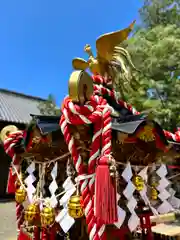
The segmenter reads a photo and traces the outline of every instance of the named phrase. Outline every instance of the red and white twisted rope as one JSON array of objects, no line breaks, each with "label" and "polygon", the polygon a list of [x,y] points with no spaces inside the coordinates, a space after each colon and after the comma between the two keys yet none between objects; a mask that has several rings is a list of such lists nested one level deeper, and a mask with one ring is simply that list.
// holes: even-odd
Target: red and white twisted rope
[{"label": "red and white twisted rope", "polygon": [[[102,96],[107,95],[113,99],[120,105],[128,109],[133,115],[137,115],[140,114],[134,107],[127,103],[117,98],[117,94],[114,89],[111,90],[102,85],[106,85],[106,80],[102,77],[98,75],[95,76],[93,76],[94,86],[94,94],[97,94]],[[164,134],[168,140],[172,140],[176,142],[180,142],[180,132],[178,129],[178,131],[174,133],[168,132],[170,131],[163,130]]]},{"label": "red and white twisted rope", "polygon": [[[17,168],[16,169],[19,174],[20,169],[19,160],[14,150],[14,146],[19,142],[19,140],[23,138],[23,133],[22,131],[18,131],[9,135],[5,141],[4,142],[4,149],[6,153],[7,154],[11,157],[12,161],[11,166],[12,164],[13,168]],[[18,230],[19,230],[24,220],[24,208],[22,204],[16,203],[16,218]],[[15,172],[12,174],[16,174]]]},{"label": "red and white twisted rope", "polygon": [[[62,116],[60,121],[60,125],[70,152],[71,153],[78,176],[90,174],[95,174],[95,168],[97,163],[97,159],[100,154],[101,139],[101,135],[104,136],[103,149],[103,154],[109,154],[111,151],[111,143],[107,142],[111,140],[110,134],[111,124],[110,112],[108,108],[104,108],[107,106],[107,102],[102,97],[96,96],[92,96],[91,100],[87,104],[80,106],[73,104],[70,98],[65,98],[62,111]],[[85,208],[85,212],[86,220],[88,227],[89,238],[93,240],[104,239],[105,233],[105,225],[101,224],[97,226],[97,223],[94,212],[94,197],[95,177],[93,177],[89,180],[85,179],[80,182],[84,208]],[[77,149],[75,145],[74,137],[70,134],[69,124],[75,125],[88,124],[94,123],[94,133],[92,141],[90,157],[88,163],[88,171],[86,171],[80,154]]]},{"label": "red and white twisted rope", "polygon": [[19,140],[23,138],[23,133],[22,131],[19,131],[15,132],[11,134],[10,133],[6,139],[5,138],[4,145],[4,149],[6,153],[10,156],[12,160],[12,164],[17,167],[16,168],[18,171],[19,169],[19,161],[14,150],[14,146],[19,142]]},{"label": "red and white twisted rope", "polygon": [[176,142],[180,142],[180,131],[179,130],[173,134],[174,133],[168,132],[170,131],[163,130],[165,135],[168,140],[172,140]]},{"label": "red and white twisted rope", "polygon": [[139,112],[133,107],[129,104],[119,99],[118,99],[117,95],[118,96],[117,92],[116,92],[113,90],[111,90],[107,88],[102,85],[93,84],[95,85],[93,85],[94,89],[94,94],[103,95],[101,96],[107,95],[113,99],[114,100],[121,106],[127,108],[131,113],[132,111],[133,115],[137,115],[141,113]]},{"label": "red and white twisted rope", "polygon": [[16,216],[17,226],[18,230],[20,230],[22,223],[23,225],[24,219],[24,206],[23,205],[16,202]]}]

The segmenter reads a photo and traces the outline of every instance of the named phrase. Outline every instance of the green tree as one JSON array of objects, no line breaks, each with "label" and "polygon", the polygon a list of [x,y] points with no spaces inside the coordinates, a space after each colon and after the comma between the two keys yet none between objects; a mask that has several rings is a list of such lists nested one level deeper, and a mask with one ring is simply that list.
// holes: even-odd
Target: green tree
[{"label": "green tree", "polygon": [[[141,23],[134,35],[127,42],[129,51],[136,66],[140,71],[135,73],[136,80],[141,84],[137,92],[126,95],[126,100],[133,105],[140,111],[144,110],[148,108],[152,108],[156,119],[164,128],[174,131],[178,124],[180,124],[180,100],[179,96],[180,88],[180,83],[179,79],[180,73],[180,29],[178,26],[178,19],[180,15],[178,8],[179,4],[177,1],[164,0],[155,0],[149,1],[145,0],[144,6],[140,10]],[[148,99],[147,91],[154,91],[153,97]]]},{"label": "green tree", "polygon": [[59,115],[60,113],[60,109],[57,108],[55,97],[51,94],[49,94],[47,101],[43,102],[40,102],[38,106],[39,109],[41,114],[44,115]]},{"label": "green tree", "polygon": [[152,28],[158,26],[156,25],[161,25],[165,26],[169,24],[175,24],[176,26],[180,26],[180,1],[178,0],[144,0],[144,3],[142,7],[139,11],[142,25],[147,28]]}]

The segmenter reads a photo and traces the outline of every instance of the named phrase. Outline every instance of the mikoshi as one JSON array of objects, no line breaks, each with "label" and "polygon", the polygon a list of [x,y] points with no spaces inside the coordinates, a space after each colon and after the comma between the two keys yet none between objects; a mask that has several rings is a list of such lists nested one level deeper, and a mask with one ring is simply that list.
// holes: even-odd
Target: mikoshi
[{"label": "mikoshi", "polygon": [[[137,238],[138,236],[153,240],[152,225],[158,222],[171,221],[177,218],[180,201],[175,195],[169,176],[169,170],[166,163],[169,158],[175,158],[179,156],[178,149],[173,148],[180,140],[180,132],[171,133],[162,129],[160,125],[145,114],[139,112],[128,103],[121,100],[122,91],[128,91],[133,85],[132,71],[136,69],[127,50],[119,46],[127,38],[133,27],[133,22],[129,27],[123,30],[100,36],[96,42],[97,56],[94,56],[89,45],[84,46],[89,56],[88,60],[77,58],[72,61],[74,69],[69,79],[69,96],[64,99],[58,116],[42,116],[32,115],[32,121],[24,132],[14,126],[7,126],[1,132],[1,139],[4,144],[5,151],[12,159],[7,188],[8,193],[15,193],[17,225],[18,232],[17,239],[22,240],[30,239],[39,240],[69,239],[74,240],[93,240]],[[116,92],[117,81],[121,83],[121,93]],[[88,68],[93,75],[87,74]]]}]

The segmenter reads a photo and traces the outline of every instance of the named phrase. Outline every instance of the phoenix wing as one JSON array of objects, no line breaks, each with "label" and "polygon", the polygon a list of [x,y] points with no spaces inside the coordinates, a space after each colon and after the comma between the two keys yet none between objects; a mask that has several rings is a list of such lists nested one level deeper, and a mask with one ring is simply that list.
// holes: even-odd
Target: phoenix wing
[{"label": "phoenix wing", "polygon": [[72,61],[72,65],[75,70],[86,70],[89,66],[88,62],[85,60],[81,58],[74,58]]},{"label": "phoenix wing", "polygon": [[99,37],[96,42],[97,55],[97,59],[98,59],[101,71],[101,74],[104,75],[109,76],[114,82],[114,84],[118,85],[118,89],[121,93],[123,96],[123,92],[132,90],[134,88],[133,85],[132,69],[136,69],[132,62],[129,54],[128,51],[121,47],[120,48],[120,44],[128,38],[129,34],[132,30],[135,23],[135,21],[131,23],[129,27],[119,31],[108,33]]},{"label": "phoenix wing", "polygon": [[135,23],[135,21],[133,21],[130,25],[129,27],[119,31],[109,33],[102,35],[97,39],[96,44],[97,55],[98,59],[103,59],[107,61],[110,61],[112,58],[113,53],[116,46],[117,46],[121,43],[128,38],[129,34],[132,30]]}]

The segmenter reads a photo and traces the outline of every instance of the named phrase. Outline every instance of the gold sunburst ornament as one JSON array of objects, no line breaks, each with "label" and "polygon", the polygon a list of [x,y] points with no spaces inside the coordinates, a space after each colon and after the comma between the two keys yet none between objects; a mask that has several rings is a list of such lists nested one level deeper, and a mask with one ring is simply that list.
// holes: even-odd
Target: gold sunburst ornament
[{"label": "gold sunburst ornament", "polygon": [[153,131],[153,127],[148,125],[146,126],[145,126],[143,130],[138,133],[137,136],[138,138],[146,142],[151,142],[155,140],[155,137]]}]

